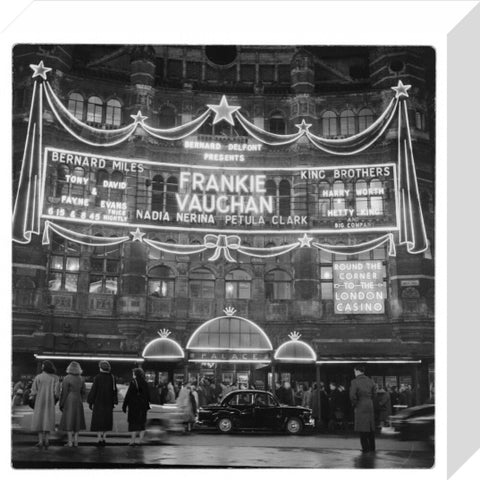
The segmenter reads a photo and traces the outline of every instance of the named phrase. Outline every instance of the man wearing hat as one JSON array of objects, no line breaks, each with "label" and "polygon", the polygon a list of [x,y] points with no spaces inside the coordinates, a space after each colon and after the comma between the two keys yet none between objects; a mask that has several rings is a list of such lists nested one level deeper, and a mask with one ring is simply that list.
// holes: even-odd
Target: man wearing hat
[{"label": "man wearing hat", "polygon": [[87,400],[90,409],[93,410],[91,422],[91,431],[97,432],[97,446],[102,447],[106,445],[106,434],[113,429],[113,411],[114,407],[118,402],[116,381],[114,377],[111,373],[111,367],[108,361],[103,360],[99,362],[99,368],[100,372],[95,377],[90,391]]},{"label": "man wearing hat", "polygon": [[354,427],[355,431],[360,433],[360,439],[362,448],[362,452],[366,453],[375,451],[375,430],[374,407],[374,400],[376,393],[376,385],[370,378],[365,375],[365,367],[361,365],[354,366],[355,379],[351,381],[350,392],[350,399],[355,411],[355,420]]}]

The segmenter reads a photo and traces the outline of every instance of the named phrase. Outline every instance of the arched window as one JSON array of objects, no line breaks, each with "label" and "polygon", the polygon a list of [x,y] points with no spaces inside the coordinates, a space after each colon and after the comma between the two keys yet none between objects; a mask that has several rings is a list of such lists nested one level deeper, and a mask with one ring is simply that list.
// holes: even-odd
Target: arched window
[{"label": "arched window", "polygon": [[320,182],[318,186],[318,192],[319,196],[318,203],[318,212],[320,217],[327,217],[328,211],[330,208],[331,203],[329,194],[331,190],[330,184],[327,182]]},{"label": "arched window", "polygon": [[372,179],[370,183],[370,206],[373,211],[375,215],[383,215],[384,211],[384,188],[382,182],[378,179]]},{"label": "arched window", "polygon": [[87,108],[87,122],[97,123],[98,124],[102,123],[103,109],[103,102],[99,97],[93,96],[88,99]]},{"label": "arched window", "polygon": [[122,183],[124,182],[124,174],[118,170],[114,170],[111,175],[111,182],[110,194],[109,196],[111,201],[123,202],[125,190],[126,189],[120,188]]},{"label": "arched window", "polygon": [[168,298],[174,298],[174,292],[175,280],[171,270],[165,266],[157,266],[150,269],[148,276],[148,295],[153,297]]},{"label": "arched window", "polygon": [[113,245],[111,246],[106,246],[94,247],[90,262],[89,293],[106,294],[116,294],[118,287],[118,277],[120,270],[120,245]]},{"label": "arched window", "polygon": [[265,197],[272,197],[273,206],[273,210],[272,214],[277,212],[277,187],[275,181],[270,179],[265,182]]},{"label": "arched window", "polygon": [[15,284],[15,291],[14,297],[15,305],[20,306],[26,307],[33,306],[35,297],[35,293],[36,285],[34,281],[30,278],[26,277],[20,277]]},{"label": "arched window", "polygon": [[284,179],[280,181],[279,188],[279,215],[284,216],[289,216],[291,212],[291,191],[290,182]]},{"label": "arched window", "polygon": [[72,172],[72,177],[75,177],[75,183],[72,183],[70,193],[75,196],[81,197],[83,198],[85,191],[85,184],[83,183],[83,179],[85,176],[85,172],[83,168],[79,166],[75,166]]},{"label": "arched window", "polygon": [[337,210],[345,209],[346,207],[345,192],[345,185],[342,181],[338,180],[333,183],[334,200],[333,201],[333,208]]},{"label": "arched window", "polygon": [[373,122],[373,113],[370,109],[366,108],[365,108],[361,110],[360,111],[358,115],[359,125],[359,131],[362,131],[369,127]]},{"label": "arched window", "polygon": [[285,134],[286,132],[286,125],[284,117],[282,113],[280,112],[273,112],[269,119],[269,130],[271,133],[280,134]]},{"label": "arched window", "polygon": [[151,206],[152,210],[163,211],[164,201],[164,181],[163,176],[159,175],[153,176],[152,185],[152,199]]},{"label": "arched window", "polygon": [[323,136],[328,138],[329,137],[333,137],[337,136],[337,116],[334,112],[330,111],[326,111],[322,116],[322,126]]},{"label": "arched window", "polygon": [[356,206],[356,210],[357,216],[363,210],[368,209],[368,193],[367,182],[364,180],[358,180],[356,183],[356,193],[355,198]]},{"label": "arched window", "polygon": [[120,126],[122,122],[122,107],[120,101],[116,99],[111,99],[107,101],[106,110],[106,116],[105,121],[106,125],[115,126]]},{"label": "arched window", "polygon": [[80,253],[78,244],[71,242],[57,234],[53,233],[51,237],[51,252],[49,260],[48,283],[50,291],[61,291],[61,290],[73,292],[77,291],[78,278],[80,263],[79,253]]},{"label": "arched window", "polygon": [[425,130],[426,125],[425,124],[425,117],[424,113],[420,111],[416,111],[415,114],[415,127],[419,130]]},{"label": "arched window", "polygon": [[189,292],[191,298],[215,298],[215,278],[211,271],[205,268],[199,268],[192,271],[189,276]]},{"label": "arched window", "polygon": [[251,278],[249,274],[243,270],[237,269],[232,271],[225,276],[225,297],[228,299],[251,299]]},{"label": "arched window", "polygon": [[265,275],[265,293],[267,300],[271,301],[278,300],[287,300],[291,299],[291,285],[292,279],[288,273],[280,269],[276,269],[269,272]]},{"label": "arched window", "polygon": [[78,93],[71,93],[68,100],[68,110],[78,119],[83,121],[84,115],[84,99],[82,95]]},{"label": "arched window", "polygon": [[167,179],[166,192],[166,211],[171,215],[176,215],[178,209],[178,205],[176,197],[176,193],[178,193],[178,181],[176,177],[172,176]]},{"label": "arched window", "polygon": [[95,198],[95,202],[96,206],[100,206],[102,200],[108,200],[108,187],[104,186],[104,182],[109,182],[109,175],[107,171],[103,169],[97,170],[96,183],[97,194]]},{"label": "arched window", "polygon": [[68,195],[68,185],[66,181],[66,177],[70,172],[68,165],[58,165],[57,170],[57,176],[55,190],[55,197],[59,197],[62,195]]},{"label": "arched window", "polygon": [[355,134],[355,116],[352,110],[344,110],[340,116],[340,127],[341,135],[349,136]]},{"label": "arched window", "polygon": [[169,106],[163,106],[160,111],[159,116],[159,127],[162,128],[171,128],[175,126],[176,124],[176,114],[174,108],[173,108]]}]

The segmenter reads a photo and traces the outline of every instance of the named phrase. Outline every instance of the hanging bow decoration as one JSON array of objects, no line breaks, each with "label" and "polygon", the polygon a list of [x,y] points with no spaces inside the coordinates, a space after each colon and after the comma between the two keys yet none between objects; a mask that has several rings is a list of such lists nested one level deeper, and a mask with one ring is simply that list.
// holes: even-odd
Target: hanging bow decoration
[{"label": "hanging bow decoration", "polygon": [[240,247],[241,240],[239,236],[235,235],[225,235],[223,234],[219,235],[207,234],[204,239],[204,243],[206,248],[211,249],[216,249],[212,256],[207,260],[211,261],[215,261],[223,254],[226,260],[232,262],[236,261],[231,255],[229,250],[238,250]]}]

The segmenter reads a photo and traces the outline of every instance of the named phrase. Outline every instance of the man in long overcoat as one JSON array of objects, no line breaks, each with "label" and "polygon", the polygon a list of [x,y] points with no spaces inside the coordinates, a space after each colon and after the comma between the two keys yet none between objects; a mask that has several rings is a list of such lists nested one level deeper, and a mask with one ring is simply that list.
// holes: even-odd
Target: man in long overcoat
[{"label": "man in long overcoat", "polygon": [[354,368],[355,379],[351,381],[350,390],[350,399],[355,411],[355,422],[354,426],[355,431],[360,433],[362,452],[368,452],[375,451],[375,429],[374,406],[374,400],[376,392],[376,388],[375,384],[370,378],[365,375],[365,370],[364,366],[360,365]]}]

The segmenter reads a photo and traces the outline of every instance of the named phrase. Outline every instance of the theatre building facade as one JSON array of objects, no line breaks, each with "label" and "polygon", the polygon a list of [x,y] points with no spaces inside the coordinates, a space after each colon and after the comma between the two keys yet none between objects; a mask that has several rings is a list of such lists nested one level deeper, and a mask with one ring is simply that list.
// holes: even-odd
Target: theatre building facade
[{"label": "theatre building facade", "polygon": [[19,45],[14,48],[13,151],[13,377],[35,373],[42,359],[50,358],[61,372],[72,358],[80,361],[86,375],[96,374],[98,359],[109,358],[117,375],[127,380],[133,365],[142,365],[152,383],[166,377],[177,382],[206,376],[228,383],[273,387],[274,380],[306,383],[335,381],[349,386],[353,363],[366,363],[368,372],[381,386],[411,384],[420,403],[430,397],[434,379],[434,310],[435,62],[433,50],[418,47],[128,46]]}]

